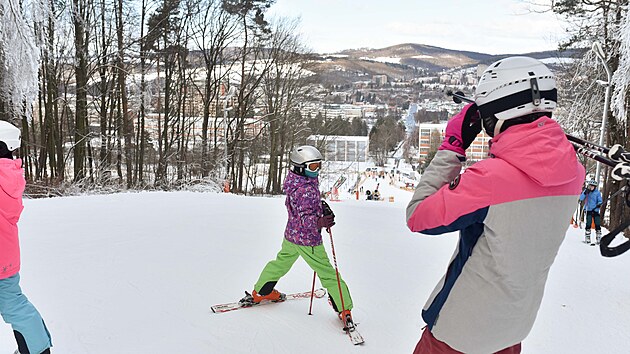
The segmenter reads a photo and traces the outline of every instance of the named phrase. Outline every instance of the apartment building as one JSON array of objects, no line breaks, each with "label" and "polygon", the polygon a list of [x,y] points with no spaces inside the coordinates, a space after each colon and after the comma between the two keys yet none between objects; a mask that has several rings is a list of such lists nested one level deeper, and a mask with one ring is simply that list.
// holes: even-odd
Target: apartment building
[{"label": "apartment building", "polygon": [[[436,149],[441,143],[445,135],[446,126],[446,122],[437,124],[433,123],[421,123],[419,126],[419,161],[424,162],[432,149]],[[489,148],[488,143],[491,138],[482,129],[482,131],[473,142],[466,152],[467,160],[472,161],[479,161],[484,159],[488,156]]]},{"label": "apartment building", "polygon": [[375,117],[377,109],[380,107],[384,107],[384,105],[352,104],[325,104],[317,102],[304,102],[299,109],[303,117],[314,117],[320,114],[330,119],[340,117],[345,120],[351,120],[355,118],[368,118]]},{"label": "apartment building", "polygon": [[319,147],[326,161],[353,162],[363,162],[367,161],[369,152],[369,138],[366,136],[339,136],[313,135],[307,138],[307,144]]}]

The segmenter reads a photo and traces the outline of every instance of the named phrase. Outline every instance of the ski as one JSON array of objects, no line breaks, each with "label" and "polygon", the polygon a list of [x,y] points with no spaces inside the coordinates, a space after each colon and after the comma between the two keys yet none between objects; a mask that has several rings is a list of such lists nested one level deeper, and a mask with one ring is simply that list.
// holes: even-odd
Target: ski
[{"label": "ski", "polygon": [[355,345],[363,344],[364,340],[361,334],[357,331],[356,326],[353,322],[349,322],[345,328],[344,327],[344,331],[348,334],[351,342]]},{"label": "ski", "polygon": [[349,314],[347,314],[346,319],[340,318],[342,322],[343,326],[343,330],[349,337],[351,341],[354,345],[358,345],[364,343],[363,337],[361,335],[356,329],[356,325]]},{"label": "ski", "polygon": [[[228,312],[245,308],[255,307],[268,304],[277,303],[272,301],[263,301],[257,304],[248,304],[244,306],[238,301],[235,302],[215,305],[210,307],[213,313],[221,313]],[[308,292],[303,292],[287,294],[285,300],[276,302],[283,302],[289,300],[306,299],[311,297],[311,291],[306,291]],[[326,291],[323,287],[315,290],[314,297],[318,298],[322,298],[326,295]]]}]

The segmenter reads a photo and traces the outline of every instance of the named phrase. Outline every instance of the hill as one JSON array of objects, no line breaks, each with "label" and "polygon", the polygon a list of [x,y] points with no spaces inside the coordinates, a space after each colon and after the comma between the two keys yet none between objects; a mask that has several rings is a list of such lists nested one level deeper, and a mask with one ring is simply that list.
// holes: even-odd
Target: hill
[{"label": "hill", "polygon": [[337,53],[317,56],[312,70],[322,77],[322,81],[326,84],[347,84],[355,81],[368,80],[374,75],[383,74],[394,80],[406,79],[424,76],[431,76],[441,72],[459,68],[473,67],[480,64],[488,64],[505,57],[516,55],[529,56],[538,59],[544,59],[564,57],[573,57],[577,51],[571,50],[563,52],[555,51],[547,51],[528,53],[519,53],[495,55],[468,51],[462,51],[421,44],[405,43],[384,48],[376,49],[361,48],[344,50]]},{"label": "hill", "polygon": [[[353,313],[366,342],[362,348],[354,347],[340,329],[339,321],[325,299],[314,300],[312,316],[308,316],[309,301],[295,301],[221,314],[211,314],[209,306],[239,299],[245,290],[250,291],[262,268],[279,250],[286,221],[284,197],[262,198],[223,194],[179,192],[137,193],[28,200],[19,224],[22,254],[21,286],[43,315],[53,338],[53,353],[74,354],[121,354],[214,353],[229,354],[412,353],[423,326],[420,314],[423,304],[444,272],[457,243],[457,233],[428,237],[408,232],[404,222],[405,206],[412,193],[398,190],[381,180],[380,187],[383,196],[397,194],[395,203],[347,200],[330,204],[337,216],[333,232],[338,266],[350,288],[355,306]],[[583,230],[570,228],[550,273],[542,305],[532,332],[523,344],[524,353],[626,353],[630,337],[630,306],[627,300],[630,284],[626,279],[630,256],[626,255],[611,259],[601,258],[596,247],[588,247],[581,242]],[[302,260],[298,260],[291,271],[278,284],[278,289],[287,292],[310,290],[313,272]],[[12,353],[15,348],[11,327],[0,323],[0,353]],[[369,179],[364,187],[371,190],[379,182]],[[330,254],[330,239],[324,234],[324,244]]]},{"label": "hill", "polygon": [[493,56],[487,54],[447,49],[433,46],[419,44],[407,43],[379,49],[369,49],[345,50],[339,53],[348,56],[349,58],[363,60],[384,61],[388,60],[397,61],[401,64],[432,70],[440,70],[458,67],[475,65],[480,62],[491,59]]}]

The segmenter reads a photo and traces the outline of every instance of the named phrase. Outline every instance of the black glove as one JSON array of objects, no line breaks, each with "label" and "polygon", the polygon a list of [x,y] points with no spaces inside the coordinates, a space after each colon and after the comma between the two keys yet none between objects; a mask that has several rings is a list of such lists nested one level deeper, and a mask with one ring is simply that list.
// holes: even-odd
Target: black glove
[{"label": "black glove", "polygon": [[323,216],[318,219],[317,224],[318,228],[321,229],[325,228],[327,229],[335,225],[334,219],[334,215],[325,215],[327,216]]},{"label": "black glove", "polygon": [[456,115],[449,120],[445,132],[445,137],[439,149],[440,150],[451,150],[461,155],[465,155],[465,151],[471,144],[482,129],[482,125],[477,105],[474,102],[466,106]]},{"label": "black glove", "polygon": [[588,188],[586,188],[583,193],[585,194],[585,195],[590,193],[592,191]]},{"label": "black glove", "polygon": [[335,215],[330,207],[328,203],[323,200],[321,202],[324,216],[331,215],[332,215],[334,219],[334,217]]}]

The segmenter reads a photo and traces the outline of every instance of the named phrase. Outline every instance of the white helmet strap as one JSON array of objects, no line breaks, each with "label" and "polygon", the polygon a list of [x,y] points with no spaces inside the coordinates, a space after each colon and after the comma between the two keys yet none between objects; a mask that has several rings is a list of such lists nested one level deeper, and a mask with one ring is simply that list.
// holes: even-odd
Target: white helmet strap
[{"label": "white helmet strap", "polygon": [[501,129],[505,120],[497,120],[497,124],[496,122],[494,129],[494,135],[492,136],[497,136],[501,131]]}]

